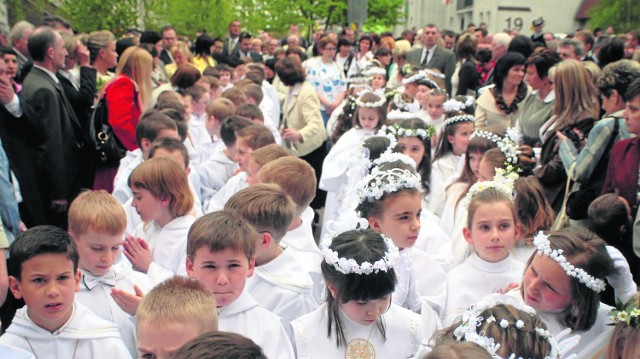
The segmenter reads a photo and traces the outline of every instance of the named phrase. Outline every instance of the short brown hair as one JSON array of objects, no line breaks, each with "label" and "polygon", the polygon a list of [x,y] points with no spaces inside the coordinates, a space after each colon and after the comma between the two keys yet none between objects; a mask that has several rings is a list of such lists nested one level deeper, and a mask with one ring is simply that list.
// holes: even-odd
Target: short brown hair
[{"label": "short brown hair", "polygon": [[217,330],[218,322],[215,299],[200,281],[179,276],[175,276],[155,286],[148,294],[147,292],[137,310],[136,315],[138,323],[145,322],[158,327],[171,323],[189,323],[197,326],[201,334]]},{"label": "short brown hair", "polygon": [[239,334],[228,332],[217,331],[203,334],[184,345],[169,357],[171,359],[201,359],[206,358],[229,359],[267,359],[261,347],[250,339]]},{"label": "short brown hair", "polygon": [[247,98],[243,91],[235,87],[225,90],[220,96],[221,98],[225,98],[230,100],[235,106],[236,108],[242,105],[243,104],[247,103]]},{"label": "short brown hair", "polygon": [[317,182],[314,169],[306,161],[294,156],[286,156],[270,162],[264,165],[258,173],[258,177],[262,183],[274,183],[280,186],[293,200],[296,203],[299,216],[307,208],[315,196]]},{"label": "short brown hair", "polygon": [[258,232],[271,231],[275,241],[279,242],[283,238],[292,222],[296,218],[297,208],[295,204],[289,196],[276,184],[255,184],[236,193],[227,201],[224,208],[233,212],[247,220]]},{"label": "short brown hair", "polygon": [[237,140],[241,140],[245,141],[250,148],[254,150],[265,146],[271,144],[275,144],[275,139],[273,135],[269,129],[265,126],[261,124],[253,124],[253,125],[245,127],[241,129],[236,132],[236,136]]},{"label": "short brown hair", "polygon": [[106,233],[111,235],[115,235],[124,233],[127,223],[125,211],[120,203],[112,196],[104,190],[93,191],[88,190],[79,194],[70,205],[68,213],[68,220],[69,230],[76,236],[81,235],[90,230],[100,233]]},{"label": "short brown hair", "polygon": [[227,249],[231,249],[244,253],[247,258],[251,259],[255,254],[259,240],[259,234],[247,221],[228,210],[223,210],[210,213],[203,216],[196,220],[189,230],[188,234],[187,249],[187,255],[192,262],[195,254],[200,247],[205,247],[213,252],[218,252]]},{"label": "short brown hair", "polygon": [[254,151],[249,156],[261,167],[270,162],[283,157],[287,156],[291,156],[288,150],[283,147],[279,145],[274,143],[260,148]]},{"label": "short brown hair", "polygon": [[275,68],[277,74],[281,81],[287,86],[292,86],[299,82],[303,82],[306,77],[306,73],[299,60],[286,57],[277,61]]}]

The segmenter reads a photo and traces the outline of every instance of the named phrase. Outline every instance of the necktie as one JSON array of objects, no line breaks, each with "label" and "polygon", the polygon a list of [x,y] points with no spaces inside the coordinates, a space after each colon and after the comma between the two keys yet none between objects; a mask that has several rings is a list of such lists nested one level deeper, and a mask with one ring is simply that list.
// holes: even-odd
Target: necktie
[{"label": "necktie", "polygon": [[423,61],[421,65],[424,66],[426,66],[428,64],[430,51],[432,50],[428,49],[427,49],[425,53],[425,55]]},{"label": "necktie", "polygon": [[112,287],[116,285],[116,279],[114,271],[109,271],[108,273],[102,276],[98,277],[92,275],[87,273],[83,273],[82,282],[85,287],[90,290],[92,289],[100,283],[104,283],[104,284]]}]

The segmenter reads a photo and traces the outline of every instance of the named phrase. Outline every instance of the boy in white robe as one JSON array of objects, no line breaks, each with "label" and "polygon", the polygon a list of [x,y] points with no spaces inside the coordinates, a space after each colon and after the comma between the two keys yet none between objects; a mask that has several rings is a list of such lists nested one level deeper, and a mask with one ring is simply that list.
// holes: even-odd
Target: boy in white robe
[{"label": "boy in white robe", "polygon": [[199,281],[182,277],[176,276],[161,283],[144,296],[136,311],[136,329],[139,358],[167,358],[188,342],[200,335],[218,330],[218,320],[215,300]]},{"label": "boy in white robe", "polygon": [[321,304],[324,300],[325,285],[320,266],[322,255],[315,241],[311,226],[314,216],[314,212],[309,206],[314,197],[317,183],[314,170],[307,162],[296,157],[288,156],[270,162],[264,165],[258,173],[258,180],[262,183],[273,183],[279,185],[293,200],[297,207],[296,216],[280,243],[287,246],[300,261],[313,281],[313,294],[317,302]]},{"label": "boy in white robe", "polygon": [[189,232],[187,250],[187,272],[189,276],[202,282],[215,298],[218,308],[219,330],[238,333],[251,339],[263,348],[267,357],[282,359],[294,358],[293,349],[279,317],[260,306],[245,288],[246,279],[254,273],[256,244],[259,240],[260,236],[250,224],[233,212],[224,210],[204,215],[196,221]]},{"label": "boy in white robe", "polygon": [[114,179],[114,188],[112,194],[122,203],[124,203],[133,196],[127,182],[129,176],[135,167],[144,161],[148,156],[151,145],[156,139],[163,138],[169,138],[180,139],[178,132],[176,123],[169,117],[156,111],[152,111],[141,116],[140,121],[136,127],[136,136],[139,148],[133,151],[129,151],[126,156],[122,159],[116,175]]},{"label": "boy in white robe", "polygon": [[318,303],[313,296],[313,281],[292,251],[286,246],[279,243],[296,215],[296,205],[291,199],[277,184],[256,184],[233,195],[225,206],[226,210],[233,211],[246,220],[260,233],[260,239],[257,245],[255,259],[256,264],[254,275],[247,282],[248,292],[258,299],[261,305],[282,318],[286,329],[291,321],[318,308]]},{"label": "boy in white robe", "polygon": [[80,303],[75,301],[75,293],[79,288],[81,274],[78,270],[78,255],[76,246],[64,230],[53,226],[36,226],[20,234],[10,247],[9,276],[10,289],[16,299],[24,299],[26,306],[17,311],[12,323],[4,335],[0,337],[0,347],[12,347],[26,351],[38,358],[132,358],[122,340],[116,325],[100,318]]},{"label": "boy in white robe", "polygon": [[132,357],[136,357],[135,326],[129,314],[120,309],[111,295],[112,288],[118,288],[134,293],[134,287],[138,286],[138,291],[144,294],[152,288],[153,284],[150,278],[144,273],[133,271],[130,265],[124,262],[115,263],[121,253],[123,237],[126,224],[125,214],[117,200],[104,191],[87,191],[80,194],[71,204],[68,217],[69,227],[69,233],[78,248],[79,260],[79,267],[82,274],[80,288],[77,294],[77,301],[88,307],[101,318],[114,323],[118,326],[120,334]]}]

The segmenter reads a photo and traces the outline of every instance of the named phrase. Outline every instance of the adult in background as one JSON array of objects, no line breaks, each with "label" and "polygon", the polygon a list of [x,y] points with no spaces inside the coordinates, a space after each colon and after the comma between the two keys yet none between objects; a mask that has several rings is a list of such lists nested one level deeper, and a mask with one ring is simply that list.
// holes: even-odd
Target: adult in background
[{"label": "adult in background", "polygon": [[456,70],[452,77],[452,91],[456,96],[460,95],[465,96],[467,95],[474,96],[477,89],[480,84],[481,78],[477,68],[476,56],[478,43],[476,38],[474,35],[466,33],[460,36],[455,50],[457,59]]},{"label": "adult in background", "polygon": [[485,82],[480,85],[484,87],[494,83],[494,70],[497,63],[503,56],[507,53],[509,45],[511,41],[511,36],[506,33],[502,32],[494,35],[492,39],[490,47],[491,51],[491,58],[488,73]]},{"label": "adult in background", "polygon": [[[90,51],[79,41],[71,35],[61,32],[65,47],[69,55],[67,56],[64,68],[57,71],[56,75],[68,99],[83,130],[83,134],[85,137],[85,143],[88,138],[92,108],[96,94],[96,87],[97,81],[96,70],[90,66]],[[79,167],[79,185],[83,188],[92,188],[94,180],[95,168],[94,154],[90,151],[82,151],[80,154],[80,160],[83,165]],[[75,77],[76,70],[80,77]]]},{"label": "adult in background", "polygon": [[34,115],[30,118],[38,132],[32,134],[32,139],[35,146],[35,157],[31,164],[38,169],[38,184],[47,222],[66,229],[68,205],[79,192],[78,170],[81,165],[79,153],[86,150],[81,126],[55,74],[59,70],[64,68],[67,54],[61,35],[46,26],[35,30],[29,37],[28,48],[34,62],[34,66],[25,78],[19,100],[32,108]]},{"label": "adult in background", "polygon": [[418,48],[407,53],[407,61],[412,64],[420,66],[424,68],[438,69],[441,73],[445,75],[445,84],[448,93],[451,94],[452,89],[451,80],[456,64],[456,59],[453,52],[437,45],[440,38],[440,33],[437,26],[433,24],[428,24],[423,28],[422,38],[423,48]]},{"label": "adult in background", "polygon": [[[141,114],[148,108],[151,101],[152,86],[151,75],[153,60],[150,54],[144,49],[137,47],[129,47],[123,54],[118,64],[114,79],[106,85],[101,95],[105,96],[108,115],[108,121],[112,128],[115,135],[120,142],[129,152],[138,148],[136,137],[136,128]],[[96,170],[96,175],[94,183],[94,190],[104,189],[110,193],[113,191],[113,182],[120,162],[116,162],[108,164],[99,164]]]},{"label": "adult in background", "polygon": [[31,61],[31,57],[27,45],[29,36],[34,29],[34,25],[26,21],[18,21],[12,28],[8,35],[8,40],[11,46],[17,54],[18,66],[17,77],[17,81],[21,83],[22,77],[21,73],[25,64]]},{"label": "adult in background", "polygon": [[[556,97],[551,118],[540,128],[542,145],[542,149],[539,162],[540,166],[533,171],[544,188],[545,194],[556,214],[560,211],[564,198],[567,178],[567,174],[558,153],[559,149],[557,132],[559,131],[572,140],[577,148],[581,147],[582,139],[588,136],[595,120],[599,115],[599,106],[596,89],[590,76],[582,63],[578,60],[570,59],[561,62],[555,66],[555,71],[552,75],[552,80],[554,84]],[[577,129],[583,135],[574,137]]]},{"label": "adult in background", "polygon": [[[320,111],[320,104],[313,87],[306,79],[306,74],[300,62],[295,58],[286,57],[278,61],[276,65],[277,75],[284,85],[289,86],[289,91],[285,99],[282,112],[283,119],[280,131],[282,135],[283,145],[290,149],[294,155],[296,155],[307,162],[314,168],[317,180],[321,177],[322,165],[327,153],[324,145],[327,135]],[[317,188],[316,195],[311,205],[312,208],[317,209],[322,207],[326,199],[326,192]]]},{"label": "adult in background", "polygon": [[202,72],[208,67],[215,67],[216,63],[212,56],[212,48],[214,47],[215,43],[214,39],[207,35],[201,35],[196,39],[195,46],[195,55],[192,60],[192,64]]},{"label": "adult in background", "polygon": [[319,43],[319,47],[321,55],[310,59],[304,62],[303,66],[308,76],[308,81],[315,90],[318,99],[320,103],[320,108],[325,126],[332,112],[341,104],[344,99],[346,91],[346,86],[344,74],[340,66],[333,60],[337,47],[336,41],[324,36]]},{"label": "adult in background", "polygon": [[173,46],[177,40],[177,35],[175,30],[172,26],[168,25],[161,28],[162,49],[159,56],[164,65],[167,65],[174,62],[173,56],[170,51]]},{"label": "adult in background", "polygon": [[476,129],[483,130],[490,126],[498,125],[505,128],[513,127],[518,111],[518,106],[527,96],[529,92],[529,88],[523,81],[525,71],[524,66],[526,59],[522,54],[515,52],[508,52],[499,60],[494,69],[494,84],[495,86],[483,92],[476,102],[477,107],[475,111],[476,123]]},{"label": "adult in background", "polygon": [[252,51],[251,48],[253,37],[250,33],[246,32],[242,32],[239,36],[238,44],[234,49],[229,58],[229,63],[234,65],[241,62],[241,58],[246,57],[251,58],[253,62],[262,62],[262,56],[259,54]]},{"label": "adult in background", "polygon": [[[596,82],[602,102],[602,107],[605,113],[602,119],[596,122],[587,139],[582,149],[575,147],[573,142],[566,135],[559,131],[556,133],[560,145],[559,154],[566,171],[571,174],[571,179],[582,184],[581,189],[590,189],[593,194],[592,201],[601,192],[604,182],[610,155],[614,143],[630,137],[622,117],[627,101],[626,92],[633,81],[640,78],[640,64],[630,60],[620,60],[606,66]],[[587,219],[587,208],[590,202],[584,202],[576,208],[572,208],[572,219]]]},{"label": "adult in background", "polygon": [[108,82],[113,78],[114,73],[109,70],[117,66],[118,60],[118,56],[116,50],[116,43],[115,36],[109,30],[101,30],[90,33],[87,45],[90,52],[90,59],[91,65],[97,72],[97,90],[100,91],[104,86]]},{"label": "adult in background", "polygon": [[229,58],[236,47],[239,41],[239,36],[241,32],[241,24],[240,20],[235,19],[229,23],[228,29],[228,33],[224,41],[224,48],[221,56],[225,59]]},{"label": "adult in background", "polygon": [[551,80],[549,77],[549,70],[562,60],[556,52],[546,50],[528,59],[525,65],[526,72],[525,77],[525,83],[532,89],[532,93],[519,104],[518,114],[516,118],[516,126],[522,137],[522,143],[534,147],[541,147],[539,131],[540,127],[550,118],[555,98],[555,94]]}]

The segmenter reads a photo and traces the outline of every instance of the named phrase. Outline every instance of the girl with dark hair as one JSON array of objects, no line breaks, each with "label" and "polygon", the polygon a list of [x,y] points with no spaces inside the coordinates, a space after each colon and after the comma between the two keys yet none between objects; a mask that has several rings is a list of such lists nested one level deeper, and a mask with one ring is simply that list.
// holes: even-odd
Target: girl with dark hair
[{"label": "girl with dark hair", "polygon": [[195,55],[191,62],[201,73],[208,67],[216,67],[216,62],[212,56],[212,49],[215,43],[215,40],[207,35],[201,35],[196,39],[195,46]]},{"label": "girl with dark hair", "polygon": [[324,260],[321,265],[322,274],[327,285],[327,302],[315,311],[303,316],[292,322],[297,355],[300,359],[375,357],[382,358],[413,357],[423,337],[421,320],[420,316],[393,303],[391,294],[395,289],[397,282],[394,266],[399,256],[398,249],[389,238],[368,229],[347,231],[323,243]]},{"label": "girl with dark hair", "polygon": [[478,99],[475,113],[476,121],[476,128],[482,130],[491,125],[500,125],[508,128],[514,125],[518,110],[518,104],[524,100],[529,93],[529,88],[523,81],[525,70],[524,71],[525,58],[522,54],[514,52],[508,52],[497,62],[493,72],[495,87],[485,90]]}]

